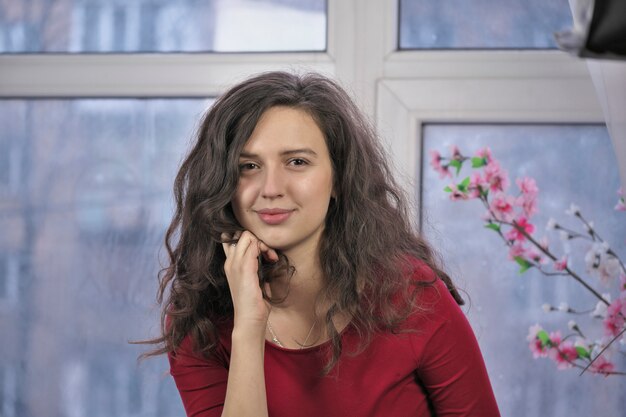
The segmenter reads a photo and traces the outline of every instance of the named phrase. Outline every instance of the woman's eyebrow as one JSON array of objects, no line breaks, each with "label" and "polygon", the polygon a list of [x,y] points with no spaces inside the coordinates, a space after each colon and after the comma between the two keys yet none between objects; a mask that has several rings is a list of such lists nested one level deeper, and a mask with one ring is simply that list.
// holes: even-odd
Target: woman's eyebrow
[{"label": "woman's eyebrow", "polygon": [[[310,148],[299,148],[297,149],[290,149],[279,152],[281,156],[287,156],[295,154],[307,154],[316,157],[319,155],[315,151]],[[258,158],[258,154],[242,151],[240,154],[240,158]]]},{"label": "woman's eyebrow", "polygon": [[286,150],[281,152],[281,155],[286,156],[284,155],[300,154],[302,153],[307,154],[313,156],[318,156],[316,152],[309,148],[299,148],[301,149]]}]

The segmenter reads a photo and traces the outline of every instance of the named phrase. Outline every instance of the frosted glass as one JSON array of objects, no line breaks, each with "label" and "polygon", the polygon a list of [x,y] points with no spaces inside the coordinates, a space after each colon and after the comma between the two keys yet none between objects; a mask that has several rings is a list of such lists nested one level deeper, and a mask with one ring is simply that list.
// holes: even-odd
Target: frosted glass
[{"label": "frosted glass", "polygon": [[72,417],[183,416],[182,404],[172,380],[166,376],[169,367],[164,355],[137,364],[137,357],[147,347],[131,345],[127,342],[158,335],[159,312],[155,302],[159,263],[165,260],[162,245],[163,236],[173,211],[172,186],[175,172],[201,113],[210,103],[205,99],[77,99],[73,100],[0,100],[0,143],[13,154],[9,167],[11,187],[6,187],[0,197],[0,262],[5,290],[0,292],[0,416]]},{"label": "frosted glass", "polygon": [[223,52],[322,51],[326,49],[326,0],[180,0],[164,1],[69,0],[61,2],[53,0],[32,0],[20,2],[0,2],[0,53],[69,52]]},{"label": "frosted glass", "polygon": [[568,0],[502,0],[498,1],[482,0],[399,0],[400,15],[399,42],[399,49],[515,49],[556,48],[553,33],[573,26]]},{"label": "frosted glass", "polygon": [[[626,251],[626,220],[623,213],[614,211],[619,183],[615,156],[605,127],[594,125],[454,125],[432,124],[424,126],[423,135],[422,186],[423,232],[442,254],[449,273],[466,293],[468,317],[479,339],[502,415],[512,417],[541,416],[563,417],[620,416],[625,405],[626,378],[618,376],[605,377],[588,374],[580,376],[578,370],[559,371],[549,359],[533,359],[526,338],[530,326],[540,322],[546,328],[568,333],[567,322],[572,318],[590,330],[588,314],[574,317],[563,313],[544,313],[541,307],[545,302],[557,306],[562,300],[580,309],[595,305],[594,299],[570,278],[545,276],[532,269],[520,276],[518,265],[508,260],[506,247],[495,233],[486,229],[480,217],[486,211],[478,200],[452,202],[443,190],[448,183],[429,167],[429,151],[433,149],[448,154],[449,145],[456,144],[466,154],[472,155],[478,149],[489,146],[494,156],[508,172],[513,188],[515,178],[529,176],[536,178],[539,189],[539,213],[532,218],[538,238],[546,234],[558,252],[562,244],[558,236],[544,231],[548,219],[552,217],[580,230],[575,219],[563,214],[573,201],[580,206],[583,214],[595,222],[595,227],[603,238],[612,243],[613,249],[625,259]],[[585,247],[572,242],[572,253],[584,253]],[[626,361],[617,357],[617,369],[626,369]],[[585,274],[579,258],[573,268]]]}]

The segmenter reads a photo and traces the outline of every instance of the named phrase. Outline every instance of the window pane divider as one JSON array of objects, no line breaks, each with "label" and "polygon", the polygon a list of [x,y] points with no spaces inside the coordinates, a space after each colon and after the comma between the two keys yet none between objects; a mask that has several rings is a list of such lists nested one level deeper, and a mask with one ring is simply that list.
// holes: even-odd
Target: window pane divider
[{"label": "window pane divider", "polygon": [[227,86],[242,80],[251,73],[281,69],[293,71],[317,71],[330,74],[334,70],[332,58],[326,53],[247,53],[243,54],[83,54],[79,55],[61,54],[7,55],[0,57],[0,97],[72,97],[76,96],[119,97],[143,97],[194,96],[203,97],[217,95]]}]

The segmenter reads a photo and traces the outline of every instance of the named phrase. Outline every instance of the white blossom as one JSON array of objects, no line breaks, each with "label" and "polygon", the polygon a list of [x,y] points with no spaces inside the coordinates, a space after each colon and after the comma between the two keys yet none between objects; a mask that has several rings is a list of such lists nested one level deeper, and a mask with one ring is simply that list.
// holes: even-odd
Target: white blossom
[{"label": "white blossom", "polygon": [[577,324],[574,320],[570,320],[568,323],[568,327],[570,330],[574,330],[577,326]]},{"label": "white blossom", "polygon": [[608,242],[604,241],[603,241],[600,246],[600,247],[604,253],[608,253],[610,250],[610,246]]},{"label": "white blossom", "polygon": [[546,303],[542,305],[542,307],[543,311],[547,313],[553,310],[553,308],[550,304]]},{"label": "white blossom", "polygon": [[598,278],[604,285],[608,285],[619,276],[621,268],[619,261],[616,257],[606,252],[607,245],[604,244],[594,243],[585,255],[584,260],[586,265],[586,269],[589,274]]},{"label": "white blossom", "polygon": [[549,231],[554,230],[556,229],[558,225],[555,219],[554,218],[550,218],[546,226],[546,230]]},{"label": "white blossom", "polygon": [[[606,317],[607,309],[607,305],[602,301],[598,301],[594,310],[591,314],[592,317],[600,318],[604,318]],[[602,294],[602,295],[605,300],[610,303],[611,302],[611,298],[610,294],[606,293]]]},{"label": "white blossom", "polygon": [[584,227],[587,232],[590,233],[593,228],[594,224],[594,222],[592,221],[589,222],[584,224]]},{"label": "white blossom", "polygon": [[569,240],[570,238],[570,236],[568,232],[562,230],[559,235],[560,235],[560,239],[565,242]]},{"label": "white blossom", "polygon": [[579,207],[573,203],[571,203],[570,207],[565,212],[566,214],[571,215],[576,215],[580,214],[580,207]]},{"label": "white blossom", "polygon": [[562,312],[568,312],[569,310],[569,305],[565,302],[561,302],[559,305],[558,310]]}]

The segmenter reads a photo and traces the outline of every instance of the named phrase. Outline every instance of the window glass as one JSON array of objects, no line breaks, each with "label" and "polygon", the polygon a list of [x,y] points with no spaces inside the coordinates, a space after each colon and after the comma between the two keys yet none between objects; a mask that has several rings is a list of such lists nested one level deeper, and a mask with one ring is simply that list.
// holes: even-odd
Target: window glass
[{"label": "window glass", "polygon": [[326,0],[147,0],[131,1],[109,0],[32,0],[22,2],[0,1],[0,53],[80,52],[223,52],[322,51],[326,49]]},{"label": "window glass", "polygon": [[[544,302],[556,306],[563,302],[580,311],[595,307],[596,300],[570,277],[541,275],[535,268],[520,275],[518,265],[508,259],[508,250],[498,235],[485,227],[481,217],[486,210],[479,200],[453,201],[443,188],[452,182],[442,179],[429,165],[429,150],[436,150],[449,156],[449,146],[457,145],[466,156],[474,156],[474,152],[487,146],[508,173],[511,184],[510,193],[516,194],[515,178],[530,176],[536,179],[539,190],[539,212],[531,218],[537,239],[546,236],[553,251],[562,255],[566,245],[570,246],[572,267],[603,292],[612,292],[615,300],[617,284],[607,288],[585,272],[584,255],[590,245],[579,240],[563,243],[557,233],[544,230],[550,217],[576,230],[582,230],[581,224],[564,213],[574,201],[588,220],[592,220],[598,232],[624,260],[626,253],[626,224],[623,213],[614,211],[619,183],[616,160],[606,128],[598,125],[458,125],[430,124],[423,129],[423,183],[421,189],[424,233],[442,254],[447,270],[460,287],[467,292],[465,309],[479,340],[503,416],[520,417],[546,415],[557,417],[584,417],[592,415],[613,415],[623,407],[623,394],[626,390],[626,379],[618,376],[605,377],[588,374],[579,377],[580,369],[557,370],[554,362],[548,359],[534,359],[526,339],[530,326],[539,323],[546,329],[559,330],[565,335],[569,334],[568,321],[574,319],[590,338],[603,337],[602,323],[586,314],[574,315],[557,312],[546,313],[541,309]],[[623,355],[613,355],[617,368],[623,371],[626,365]],[[470,174],[467,166],[462,173]]]},{"label": "window glass", "polygon": [[9,275],[9,268],[8,255],[0,253],[0,303],[8,297]]},{"label": "window glass", "polygon": [[503,0],[497,1],[483,0],[399,0],[399,49],[535,49],[556,48],[553,33],[572,26],[572,19],[568,0]]},{"label": "window glass", "polygon": [[15,276],[18,283],[17,302],[0,309],[0,369],[9,369],[12,365],[21,370],[5,384],[14,395],[3,397],[3,407],[16,415],[111,416],[181,416],[184,412],[172,380],[164,376],[169,368],[163,355],[137,364],[137,356],[148,348],[129,344],[129,340],[144,339],[158,335],[159,310],[155,305],[158,265],[166,259],[161,243],[173,212],[172,186],[177,167],[192,136],[200,115],[211,102],[199,99],[70,99],[64,100],[0,100],[0,141],[10,142],[22,155],[22,179],[16,193],[0,196],[0,259],[4,277]]}]

